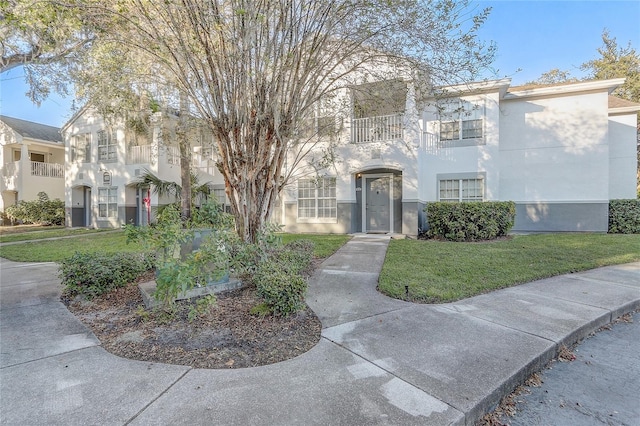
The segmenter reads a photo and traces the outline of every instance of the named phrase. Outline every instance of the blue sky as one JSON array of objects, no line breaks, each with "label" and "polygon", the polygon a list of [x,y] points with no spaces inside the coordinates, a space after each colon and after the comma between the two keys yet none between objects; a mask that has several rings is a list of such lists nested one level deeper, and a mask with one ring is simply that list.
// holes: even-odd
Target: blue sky
[{"label": "blue sky", "polygon": [[[485,78],[512,77],[512,85],[522,84],[537,78],[543,73],[554,68],[569,71],[576,77],[581,78],[585,74],[578,69],[582,63],[597,57],[597,48],[602,45],[601,35],[604,28],[608,29],[611,36],[616,38],[619,46],[626,46],[629,41],[635,50],[640,52],[640,0],[586,1],[542,1],[495,0],[493,1],[473,1],[474,8],[492,7],[491,15],[479,34],[484,41],[494,40],[498,49],[492,72],[486,72]],[[27,90],[19,68],[0,75],[0,113],[6,115],[55,126],[62,126],[71,116],[71,99],[66,99],[53,95],[39,107],[32,104],[24,94]]]}]

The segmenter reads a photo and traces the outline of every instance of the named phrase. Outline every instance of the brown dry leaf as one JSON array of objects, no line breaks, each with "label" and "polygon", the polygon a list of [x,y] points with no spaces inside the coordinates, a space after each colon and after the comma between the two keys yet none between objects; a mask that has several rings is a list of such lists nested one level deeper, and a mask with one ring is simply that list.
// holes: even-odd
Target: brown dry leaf
[{"label": "brown dry leaf", "polygon": [[525,385],[531,387],[540,387],[543,382],[539,373],[534,373],[525,381]]},{"label": "brown dry leaf", "polygon": [[568,348],[566,346],[562,345],[558,354],[558,360],[561,362],[570,362],[575,360],[576,359],[576,355]]}]

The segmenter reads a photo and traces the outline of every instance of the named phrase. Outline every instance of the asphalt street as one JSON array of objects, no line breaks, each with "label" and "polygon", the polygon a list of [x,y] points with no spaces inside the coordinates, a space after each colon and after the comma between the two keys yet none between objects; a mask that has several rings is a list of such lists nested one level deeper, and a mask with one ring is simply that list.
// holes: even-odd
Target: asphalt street
[{"label": "asphalt street", "polygon": [[632,317],[634,322],[618,322],[586,339],[572,350],[577,359],[570,362],[554,362],[541,373],[543,384],[539,387],[529,387],[530,394],[518,396],[517,412],[515,416],[502,420],[512,426],[555,425],[577,426],[590,425],[624,425],[635,426],[640,425],[640,313],[636,312]]}]

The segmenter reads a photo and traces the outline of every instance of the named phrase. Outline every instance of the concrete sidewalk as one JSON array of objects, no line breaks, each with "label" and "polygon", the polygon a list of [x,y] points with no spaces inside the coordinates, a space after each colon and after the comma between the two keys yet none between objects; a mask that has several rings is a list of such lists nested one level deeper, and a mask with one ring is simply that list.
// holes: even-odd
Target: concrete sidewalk
[{"label": "concrete sidewalk", "polygon": [[95,338],[58,300],[59,288],[56,265],[0,261],[0,423],[14,425],[55,424],[135,424],[225,424],[332,425],[419,424],[426,425],[471,424],[532,371],[540,368],[554,355],[560,344],[571,344],[620,315],[640,307],[640,263],[615,266],[538,281],[449,304],[437,305],[417,305],[390,299],[374,290],[388,243],[388,237],[356,236],[318,269],[311,280],[307,300],[323,323],[322,339],[315,348],[295,359],[269,366],[234,370],[208,370],[127,360],[108,354]]}]

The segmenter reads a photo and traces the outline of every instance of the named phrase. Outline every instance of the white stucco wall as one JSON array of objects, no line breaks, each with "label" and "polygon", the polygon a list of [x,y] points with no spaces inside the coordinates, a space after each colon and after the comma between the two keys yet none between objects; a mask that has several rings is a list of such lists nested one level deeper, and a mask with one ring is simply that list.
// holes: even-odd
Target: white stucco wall
[{"label": "white stucco wall", "polygon": [[[501,139],[499,132],[500,113],[499,108],[499,94],[497,90],[492,93],[470,96],[461,96],[460,99],[468,101],[480,106],[484,110],[483,137],[479,144],[472,146],[443,147],[426,144],[421,154],[420,171],[420,199],[426,201],[438,201],[438,175],[445,174],[485,173],[485,200],[497,200],[499,195],[499,146]],[[439,133],[439,119],[434,105],[427,105],[422,115],[426,132],[434,134],[437,140]]]},{"label": "white stucco wall", "polygon": [[[167,149],[161,141],[159,126],[154,127],[153,136],[151,162],[144,164],[126,164],[127,158],[127,147],[124,126],[120,123],[114,124],[117,140],[117,159],[113,161],[98,160],[97,132],[105,129],[105,121],[91,109],[86,109],[62,129],[66,148],[66,166],[65,181],[67,190],[65,194],[65,203],[67,208],[82,207],[84,203],[82,192],[77,188],[86,187],[91,189],[91,222],[87,226],[106,227],[116,227],[125,222],[124,207],[136,207],[141,201],[136,198],[135,182],[147,169],[162,180],[180,182],[180,165],[167,163]],[[98,218],[98,189],[107,187],[117,190],[118,218]],[[89,162],[72,162],[70,146],[73,136],[88,133],[91,137],[91,158]],[[215,176],[205,175],[200,176],[200,182],[216,184],[225,183],[217,170]],[[173,200],[159,199],[157,195],[152,192],[151,197],[151,204],[153,208],[159,205],[168,203]],[[104,178],[104,173],[109,173],[111,180],[111,185],[105,185]],[[172,138],[168,135],[164,135],[167,140]],[[171,128],[164,130],[170,132]]]},{"label": "white stucco wall", "polygon": [[577,94],[566,94],[562,96],[506,100],[501,103],[500,128],[500,184],[499,199],[520,202],[566,202],[605,201],[609,199],[609,149],[607,93],[603,91],[599,93]]},{"label": "white stucco wall", "polygon": [[637,197],[637,139],[637,117],[636,113],[630,113],[619,115],[609,115],[609,199],[631,199]]}]

